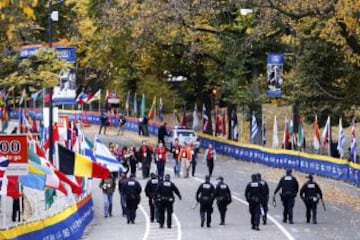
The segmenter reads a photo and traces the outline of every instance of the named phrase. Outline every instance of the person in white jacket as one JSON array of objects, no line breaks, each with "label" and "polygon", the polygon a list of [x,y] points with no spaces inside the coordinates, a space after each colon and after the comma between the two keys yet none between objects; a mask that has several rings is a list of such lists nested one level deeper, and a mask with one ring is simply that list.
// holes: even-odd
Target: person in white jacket
[{"label": "person in white jacket", "polygon": [[209,144],[208,147],[205,152],[203,158],[203,164],[206,161],[209,173],[208,175],[211,177],[213,172],[214,166],[214,162],[216,159],[216,151],[213,147],[212,144]]}]

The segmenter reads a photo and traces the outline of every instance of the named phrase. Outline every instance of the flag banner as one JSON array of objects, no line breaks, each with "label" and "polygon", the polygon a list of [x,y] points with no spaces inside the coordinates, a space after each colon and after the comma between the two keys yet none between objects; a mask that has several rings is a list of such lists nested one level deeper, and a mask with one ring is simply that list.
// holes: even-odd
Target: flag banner
[{"label": "flag banner", "polygon": [[272,148],[278,148],[279,146],[278,130],[277,120],[276,115],[274,115],[273,130],[272,144]]},{"label": "flag banner", "polygon": [[[54,105],[71,105],[75,104],[76,96],[77,83],[76,82],[76,73],[74,68],[69,69],[65,71],[65,70],[60,71],[59,76],[59,81],[58,85],[53,88],[53,101]],[[71,54],[75,54],[75,48],[71,48],[73,49],[68,49],[70,50]]]},{"label": "flag banner", "polygon": [[144,117],[145,115],[145,106],[146,108],[145,100],[145,96],[143,93],[142,97],[140,109],[140,117]]},{"label": "flag banner", "polygon": [[238,138],[238,122],[237,115],[235,109],[233,109],[231,113],[231,122],[232,138],[233,140],[237,140]]},{"label": "flag banner", "polygon": [[203,104],[202,111],[203,127],[203,132],[206,132],[208,130],[209,126],[208,121],[209,123],[209,118],[206,112],[206,109],[205,104]]},{"label": "flag banner", "polygon": [[163,102],[161,96],[159,99],[159,114],[158,112],[159,116],[159,120],[162,122],[164,121],[164,117],[163,106]]},{"label": "flag banner", "polygon": [[323,146],[326,147],[329,142],[330,136],[330,127],[331,129],[330,122],[330,117],[329,115],[324,128],[323,131],[321,138],[323,142]]},{"label": "flag banner", "polygon": [[156,103],[156,96],[154,96],[150,110],[148,114],[148,119],[151,120],[153,119],[155,115]]},{"label": "flag banner", "polygon": [[195,130],[198,128],[199,122],[197,110],[197,104],[195,104],[193,114],[193,120],[192,129]]},{"label": "flag banner", "polygon": [[256,142],[256,138],[259,132],[259,130],[255,115],[254,111],[252,114],[251,129],[251,143],[255,144]]},{"label": "flag banner", "polygon": [[339,153],[341,159],[342,157],[343,159],[344,153],[345,137],[344,128],[343,130],[342,123],[342,118],[340,118],[339,121],[339,129],[338,142],[337,149]]},{"label": "flag banner", "polygon": [[314,130],[313,146],[313,150],[316,152],[318,152],[320,149],[320,134],[318,122],[317,115],[315,115],[315,118],[313,126]]},{"label": "flag banner", "polygon": [[137,97],[137,93],[134,94],[133,105],[133,113],[135,118],[139,117],[138,116],[138,110]]},{"label": "flag banner", "polygon": [[357,145],[357,141],[355,131],[355,122],[353,119],[351,130],[351,135],[352,141],[351,139],[350,154],[350,159],[354,162],[356,162],[357,158],[357,152],[356,154]]},{"label": "flag banner", "polygon": [[105,167],[98,163],[94,162],[90,159],[80,154],[67,149],[58,143],[59,170],[68,175],[72,175],[80,177],[91,177],[105,179],[109,177],[109,170]]},{"label": "flag banner", "polygon": [[125,104],[126,116],[130,116],[129,115],[130,108],[129,110],[130,104],[130,89],[127,94],[126,100]]},{"label": "flag banner", "polygon": [[119,172],[125,171],[124,167],[123,166],[111,152],[107,146],[99,139],[95,137],[94,153],[94,157],[96,162],[101,164],[111,171],[112,172]]},{"label": "flag banner", "polygon": [[2,114],[1,116],[2,126],[2,132],[5,132],[7,129],[9,125],[9,113],[6,106],[4,106],[4,108],[3,106],[1,110]]},{"label": "flag banner", "polygon": [[280,98],[282,95],[282,91],[283,77],[282,77],[284,61],[284,54],[280,53],[268,53],[267,58],[267,87],[266,96],[269,97],[276,98]]},{"label": "flag banner", "polygon": [[98,89],[94,94],[93,92],[88,94],[86,103],[89,104],[92,102],[97,101],[99,101],[101,97],[101,89]]}]

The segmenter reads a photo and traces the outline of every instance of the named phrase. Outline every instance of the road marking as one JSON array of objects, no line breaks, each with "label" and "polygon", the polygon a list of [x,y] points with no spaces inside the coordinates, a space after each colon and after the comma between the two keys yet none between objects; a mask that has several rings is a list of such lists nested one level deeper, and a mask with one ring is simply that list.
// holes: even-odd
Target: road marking
[{"label": "road marking", "polygon": [[182,229],[181,224],[179,220],[175,214],[173,214],[174,219],[177,225],[178,232],[177,233],[177,240],[181,240],[182,238]]},{"label": "road marking", "polygon": [[147,240],[148,237],[150,232],[150,221],[149,217],[150,218],[146,211],[145,210],[141,205],[140,203],[139,207],[143,214],[145,218],[146,222],[145,232],[143,238],[143,240]]},{"label": "road marking", "polygon": [[[268,217],[279,229],[287,238],[289,240],[295,240],[295,239],[291,234],[291,233],[287,231],[283,225],[282,225],[274,218],[269,214],[268,213]],[[248,202],[240,198],[241,197],[234,196],[234,193],[237,195],[240,195],[238,194],[239,193],[233,192],[232,197],[236,200],[243,204],[248,206]],[[203,179],[201,179],[197,177],[193,177],[191,178],[199,182],[203,182]]]}]

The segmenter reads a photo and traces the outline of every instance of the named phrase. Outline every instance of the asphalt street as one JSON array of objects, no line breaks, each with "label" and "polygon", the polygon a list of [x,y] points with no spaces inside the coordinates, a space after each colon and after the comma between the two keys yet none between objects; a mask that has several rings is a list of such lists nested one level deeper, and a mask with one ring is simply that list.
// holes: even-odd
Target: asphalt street
[{"label": "asphalt street", "polygon": [[[297,196],[294,212],[294,224],[290,225],[282,222],[282,206],[278,196],[276,209],[269,202],[269,220],[267,225],[260,225],[260,231],[251,230],[249,213],[247,204],[244,198],[244,191],[252,173],[269,171],[268,167],[254,163],[233,159],[219,155],[215,165],[212,183],[216,184],[216,178],[221,175],[229,186],[233,195],[233,201],[228,209],[225,226],[219,226],[220,219],[216,205],[214,203],[214,211],[211,228],[200,228],[199,207],[193,208],[195,201],[195,192],[207,173],[206,165],[201,162],[203,154],[199,154],[198,167],[195,176],[186,179],[174,177],[171,161],[167,163],[166,173],[170,173],[173,181],[179,189],[183,197],[181,201],[177,198],[174,206],[173,223],[173,229],[159,229],[158,223],[150,223],[147,199],[143,193],[137,213],[135,224],[127,224],[125,218],[121,216],[119,195],[117,190],[114,195],[114,204],[113,217],[104,219],[102,193],[98,186],[99,180],[93,181],[93,195],[95,210],[95,217],[82,238],[88,240],[111,239],[151,240],[160,239],[189,239],[193,240],[202,239],[225,239],[229,240],[250,239],[286,239],[290,240],[295,239],[301,240],[314,239],[320,240],[331,239],[360,239],[359,225],[360,219],[359,211],[352,208],[330,202],[331,198],[327,202],[327,211],[325,212],[319,204],[318,211],[318,224],[306,224],[305,219],[305,206]],[[120,146],[134,144],[138,147],[142,138],[134,133],[127,132],[124,136],[116,136],[112,130],[106,135],[99,135],[105,143],[112,142],[116,143]],[[347,184],[327,179],[335,185],[342,185],[357,195],[359,190]],[[91,128],[85,130],[92,140],[97,129]],[[136,172],[143,189],[147,180],[142,179],[140,171]],[[277,181],[268,181],[271,194],[276,186]],[[301,176],[306,176],[302,173],[294,173]],[[154,142],[156,138],[147,138]],[[155,171],[154,164],[151,171]]]}]

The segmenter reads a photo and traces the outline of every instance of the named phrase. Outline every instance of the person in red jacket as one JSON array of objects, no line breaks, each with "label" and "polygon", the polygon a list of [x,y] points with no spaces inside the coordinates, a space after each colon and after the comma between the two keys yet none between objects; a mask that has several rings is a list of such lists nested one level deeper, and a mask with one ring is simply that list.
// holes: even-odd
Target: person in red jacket
[{"label": "person in red jacket", "polygon": [[155,150],[156,157],[157,163],[157,167],[158,175],[159,179],[162,179],[164,176],[165,166],[166,162],[166,158],[167,150],[163,145],[162,143],[159,143],[157,148]]},{"label": "person in red jacket", "polygon": [[174,147],[173,145],[171,151],[173,154],[173,163],[174,175],[178,177],[180,176],[180,160],[178,159],[181,148],[181,145],[180,147],[178,139],[175,139],[175,142]]},{"label": "person in red jacket", "polygon": [[189,170],[191,165],[192,157],[192,150],[191,145],[190,145],[185,142],[184,146],[181,149],[178,158],[178,160],[181,160],[181,165],[184,178],[188,178],[189,176]]},{"label": "person in red jacket", "polygon": [[153,148],[147,141],[143,141],[141,146],[139,150],[139,157],[142,164],[142,168],[143,178],[148,178],[150,173],[151,164],[152,158]]}]

